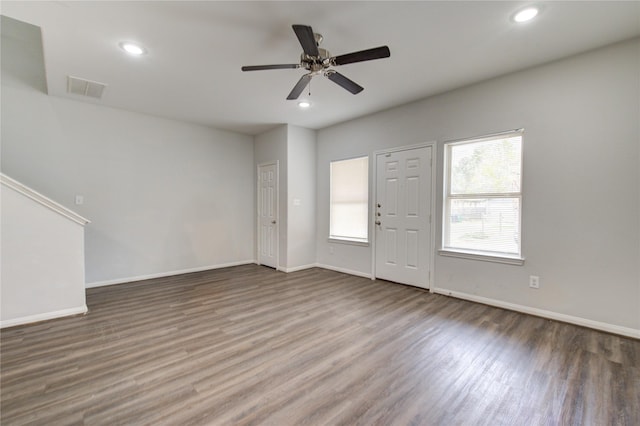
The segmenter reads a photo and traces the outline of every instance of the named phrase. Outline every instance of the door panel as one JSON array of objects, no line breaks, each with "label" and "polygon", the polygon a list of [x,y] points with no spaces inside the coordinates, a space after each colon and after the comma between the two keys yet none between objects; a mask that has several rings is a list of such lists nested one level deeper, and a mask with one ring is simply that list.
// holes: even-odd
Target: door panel
[{"label": "door panel", "polygon": [[385,264],[390,265],[397,265],[397,230],[392,228],[385,228],[385,239],[387,242],[386,247],[386,251]]},{"label": "door panel", "polygon": [[418,230],[406,230],[406,254],[407,252],[406,260],[407,258],[406,264],[408,268],[418,268],[419,256],[418,244],[419,240],[418,235],[419,234]]},{"label": "door panel", "polygon": [[419,186],[419,178],[415,177],[410,177],[406,179],[407,195],[405,199],[407,207],[406,211],[408,217],[419,217],[419,203],[420,199]]},{"label": "door panel", "polygon": [[398,187],[398,183],[396,178],[386,178],[386,192],[385,196],[387,205],[386,214],[390,216],[394,216],[397,215],[398,209],[397,203],[398,201],[398,193],[397,195]]},{"label": "door panel", "polygon": [[430,219],[432,198],[431,187],[431,146],[376,155],[376,184],[377,192],[376,196],[375,229],[376,234],[375,245],[375,276],[382,279],[428,288],[431,260],[431,230]]}]

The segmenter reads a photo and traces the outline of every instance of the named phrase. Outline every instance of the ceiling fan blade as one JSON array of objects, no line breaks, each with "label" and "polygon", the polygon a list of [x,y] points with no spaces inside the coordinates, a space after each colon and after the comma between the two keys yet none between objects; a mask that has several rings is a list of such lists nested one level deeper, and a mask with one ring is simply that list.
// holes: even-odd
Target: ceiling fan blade
[{"label": "ceiling fan blade", "polygon": [[379,47],[337,56],[330,59],[331,64],[336,65],[343,65],[357,62],[366,61],[390,57],[390,51],[387,45]]},{"label": "ceiling fan blade", "polygon": [[341,74],[335,71],[331,71],[324,74],[328,79],[339,85],[345,89],[355,95],[365,89],[353,81]]},{"label": "ceiling fan blade", "polygon": [[254,71],[262,70],[285,69],[295,69],[300,68],[300,64],[277,64],[275,65],[264,65],[246,66],[242,66],[242,71]]},{"label": "ceiling fan blade", "polygon": [[303,75],[294,87],[290,93],[287,98],[287,100],[293,100],[297,99],[304,90],[309,83],[312,77],[310,74],[305,74],[307,75]]},{"label": "ceiling fan blade", "polygon": [[310,26],[302,25],[291,25],[303,49],[304,53],[310,56],[319,56],[319,53],[315,37],[312,29]]}]

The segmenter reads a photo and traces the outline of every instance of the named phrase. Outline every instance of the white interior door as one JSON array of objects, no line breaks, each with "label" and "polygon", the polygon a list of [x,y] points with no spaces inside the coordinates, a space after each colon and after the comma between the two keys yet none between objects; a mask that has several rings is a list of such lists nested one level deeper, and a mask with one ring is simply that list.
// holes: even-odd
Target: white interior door
[{"label": "white interior door", "polygon": [[278,185],[277,164],[268,164],[258,166],[259,185],[258,200],[258,263],[264,265],[277,268],[277,246],[278,242],[277,209]]},{"label": "white interior door", "polygon": [[430,277],[432,240],[430,219],[432,207],[432,173],[431,168],[432,148],[429,146],[411,149],[378,154],[376,160],[376,196],[374,213],[375,227],[375,277],[428,289]]}]

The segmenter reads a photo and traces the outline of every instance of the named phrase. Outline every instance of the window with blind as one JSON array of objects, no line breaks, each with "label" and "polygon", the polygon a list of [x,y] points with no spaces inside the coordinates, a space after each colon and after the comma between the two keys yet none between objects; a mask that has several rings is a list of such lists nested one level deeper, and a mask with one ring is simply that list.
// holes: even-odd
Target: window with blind
[{"label": "window with blind", "polygon": [[445,144],[445,186],[443,232],[443,251],[465,253],[500,258],[521,260],[521,213],[522,195],[521,191],[522,175],[522,131],[517,131],[500,135]]},{"label": "window with blind", "polygon": [[330,238],[335,239],[359,242],[368,242],[368,157],[350,159],[330,162]]}]

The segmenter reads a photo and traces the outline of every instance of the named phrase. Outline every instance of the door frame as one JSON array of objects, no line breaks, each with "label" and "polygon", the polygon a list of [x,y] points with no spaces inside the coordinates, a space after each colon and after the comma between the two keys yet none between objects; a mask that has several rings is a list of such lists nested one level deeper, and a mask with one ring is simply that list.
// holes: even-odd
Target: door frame
[{"label": "door frame", "polygon": [[435,245],[436,219],[436,201],[437,153],[437,141],[431,141],[418,144],[377,150],[373,152],[373,170],[372,195],[369,208],[370,214],[370,225],[372,230],[371,237],[372,248],[371,253],[371,279],[376,280],[376,230],[373,223],[376,219],[375,214],[375,209],[377,194],[377,177],[378,179],[377,160],[378,156],[394,152],[405,151],[427,147],[431,147],[431,190],[430,233],[430,237],[429,249],[431,253],[429,269],[429,276],[427,282],[429,292],[433,292],[434,286],[434,276],[436,248]]},{"label": "door frame", "polygon": [[275,205],[276,226],[275,232],[276,246],[275,250],[276,254],[276,271],[280,270],[279,255],[279,242],[280,238],[279,231],[280,227],[279,212],[280,195],[279,190],[279,160],[265,162],[256,164],[256,232],[256,264],[261,266],[260,259],[261,236],[260,229],[261,200],[260,187],[260,171],[261,167],[274,166],[276,171],[275,176],[275,192],[276,200]]}]

